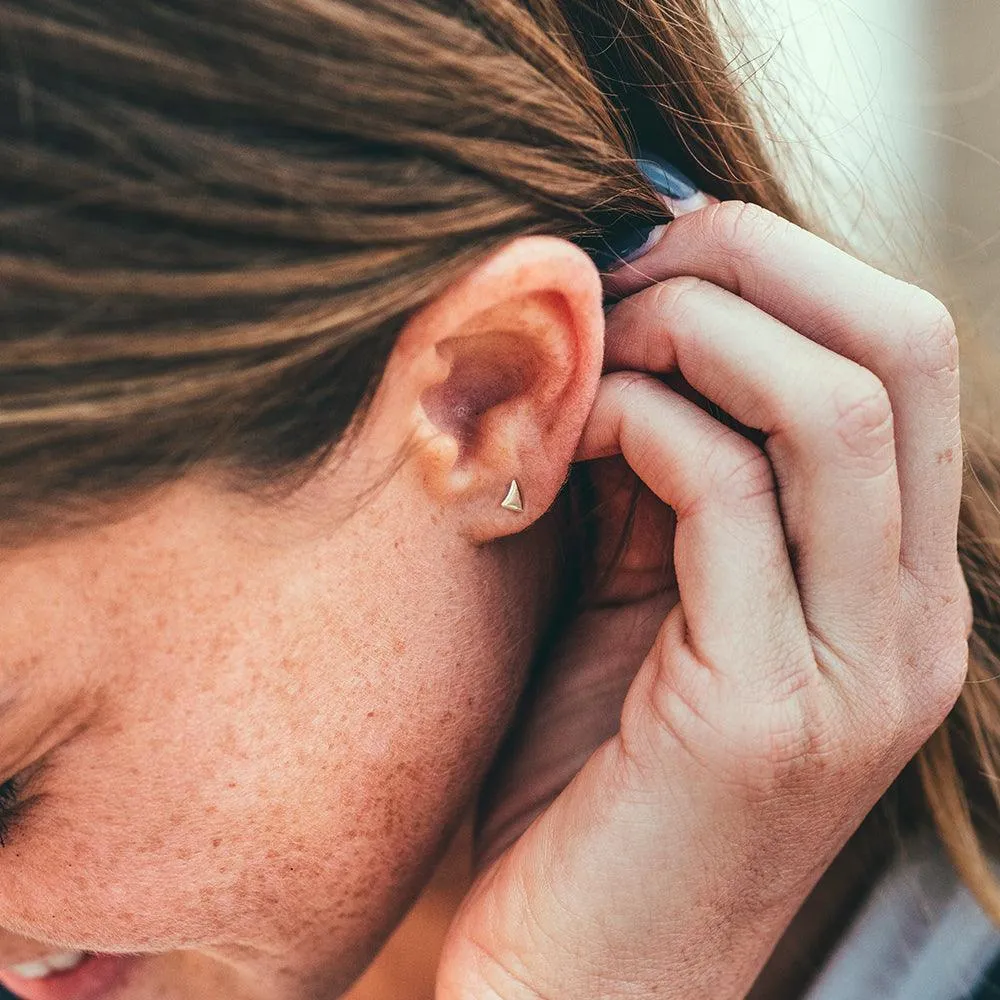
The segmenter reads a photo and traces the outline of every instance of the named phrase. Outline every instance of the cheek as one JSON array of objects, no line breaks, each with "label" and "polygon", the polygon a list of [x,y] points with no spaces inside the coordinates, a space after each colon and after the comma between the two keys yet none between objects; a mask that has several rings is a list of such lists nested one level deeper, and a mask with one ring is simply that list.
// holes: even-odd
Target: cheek
[{"label": "cheek", "polygon": [[[358,968],[408,903],[480,776],[511,714],[526,659],[505,625],[469,614],[431,628],[413,629],[399,601],[393,614],[360,600],[352,610],[304,622],[288,609],[243,621],[241,628],[164,629],[135,635],[122,658],[149,668],[120,687],[99,721],[53,754],[43,780],[43,797],[13,837],[11,862],[0,875],[1,924],[30,938],[49,938],[97,951],[251,947],[302,953]],[[297,621],[294,639],[283,623]]]}]

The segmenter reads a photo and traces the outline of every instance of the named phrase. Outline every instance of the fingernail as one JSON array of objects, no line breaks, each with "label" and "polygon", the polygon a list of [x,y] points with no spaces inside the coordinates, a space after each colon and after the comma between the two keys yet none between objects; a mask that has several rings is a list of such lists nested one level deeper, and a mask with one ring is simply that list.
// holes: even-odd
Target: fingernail
[{"label": "fingernail", "polygon": [[640,150],[640,154],[636,159],[636,163],[658,192],[667,197],[677,200],[684,200],[699,194],[699,189],[688,177],[670,163],[655,154]]}]

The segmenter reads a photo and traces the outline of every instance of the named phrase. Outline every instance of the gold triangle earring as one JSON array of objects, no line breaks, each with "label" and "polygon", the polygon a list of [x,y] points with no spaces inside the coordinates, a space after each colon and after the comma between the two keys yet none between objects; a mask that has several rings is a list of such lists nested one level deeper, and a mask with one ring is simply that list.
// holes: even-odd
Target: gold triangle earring
[{"label": "gold triangle earring", "polygon": [[505,498],[501,503],[501,507],[514,512],[523,512],[524,508],[521,494],[519,486],[515,478],[511,483]]}]

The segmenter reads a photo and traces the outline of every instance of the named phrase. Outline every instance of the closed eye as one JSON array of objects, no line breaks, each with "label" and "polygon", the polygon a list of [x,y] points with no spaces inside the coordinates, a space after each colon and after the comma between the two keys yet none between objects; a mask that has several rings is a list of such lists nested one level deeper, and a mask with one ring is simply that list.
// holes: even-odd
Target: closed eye
[{"label": "closed eye", "polygon": [[37,780],[48,767],[48,761],[42,758],[0,783],[0,848],[8,846],[12,830],[38,802],[45,797],[45,793],[36,789]]},{"label": "closed eye", "polygon": [[17,777],[12,777],[0,784],[0,847],[6,847],[10,830],[22,804],[21,793]]}]

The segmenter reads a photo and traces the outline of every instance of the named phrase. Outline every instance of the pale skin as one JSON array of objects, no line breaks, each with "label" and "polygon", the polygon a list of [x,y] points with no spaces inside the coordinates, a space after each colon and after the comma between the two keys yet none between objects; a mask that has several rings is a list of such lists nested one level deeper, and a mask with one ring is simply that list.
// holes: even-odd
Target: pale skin
[{"label": "pale skin", "polygon": [[[741,997],[812,885],[901,767],[951,707],[965,674],[970,608],[954,545],[962,474],[956,351],[948,314],[932,296],[880,274],[768,214],[729,203],[684,216],[614,290],[635,293],[604,316],[601,279],[589,258],[566,241],[539,236],[511,241],[408,322],[356,443],[289,502],[274,506],[226,494],[208,470],[150,498],[114,524],[5,554],[0,561],[0,677],[13,700],[0,733],[0,769],[42,796],[9,830],[0,858],[0,966],[63,948],[135,954],[115,998],[323,998],[348,984],[416,891],[497,748],[559,585],[555,501],[572,462],[605,458],[597,477],[612,502],[623,461],[646,485],[638,540],[608,592],[621,606],[583,616],[557,652],[527,740],[480,845],[485,871],[456,920],[440,969],[439,999],[632,996]],[[769,435],[765,452],[650,375],[673,372],[740,421]],[[413,454],[381,489],[355,502],[408,441]],[[523,515],[499,507],[512,475],[524,486]]]}]

